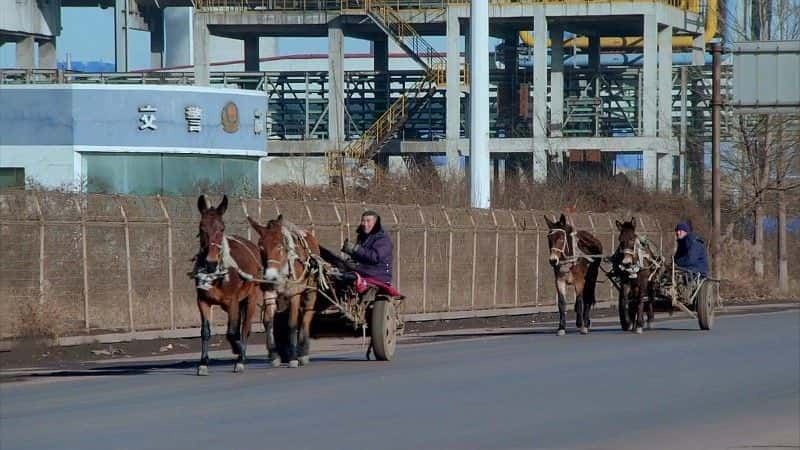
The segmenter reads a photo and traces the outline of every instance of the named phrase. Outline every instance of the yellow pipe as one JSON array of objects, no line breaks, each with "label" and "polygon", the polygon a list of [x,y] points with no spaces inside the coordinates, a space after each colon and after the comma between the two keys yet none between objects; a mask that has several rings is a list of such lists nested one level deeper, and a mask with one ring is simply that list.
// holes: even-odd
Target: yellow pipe
[{"label": "yellow pipe", "polygon": [[[622,48],[639,47],[643,47],[643,37],[639,36],[629,36],[627,37],[604,37],[600,38],[600,44],[601,48],[614,49]],[[718,0],[708,0],[706,15],[705,32],[705,43],[707,43],[716,36],[718,25]],[[589,48],[589,39],[586,37],[574,37],[565,40],[563,43],[564,47]],[[693,46],[693,38],[690,36],[673,36],[673,48],[689,48]],[[518,36],[526,46],[533,47],[534,43],[534,39],[532,35],[529,31],[521,31]],[[552,43],[548,39],[548,47]]]}]

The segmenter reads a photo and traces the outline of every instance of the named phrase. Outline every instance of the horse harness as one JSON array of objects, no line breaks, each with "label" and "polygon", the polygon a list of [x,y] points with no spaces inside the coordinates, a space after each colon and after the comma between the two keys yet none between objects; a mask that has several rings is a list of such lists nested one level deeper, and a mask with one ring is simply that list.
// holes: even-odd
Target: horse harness
[{"label": "horse harness", "polygon": [[[556,228],[549,231],[549,235],[560,233],[564,234],[563,244],[561,248],[555,247],[551,247],[551,251],[555,251],[561,254],[563,258],[559,260],[557,264],[562,272],[568,272],[582,259],[591,263],[596,257],[602,257],[602,255],[589,255],[582,252],[577,244],[577,230],[570,233],[563,229]],[[573,255],[568,255],[570,247],[572,250]]]},{"label": "horse harness", "polygon": [[220,261],[215,272],[211,273],[201,270],[199,262],[200,261],[202,252],[195,256],[196,263],[193,271],[189,273],[190,278],[195,279],[196,287],[203,290],[210,290],[214,282],[220,279],[229,280],[229,272],[234,269],[245,282],[261,281],[253,275],[248,273],[241,269],[231,254],[229,241],[233,241],[245,248],[252,258],[260,265],[260,260],[245,243],[235,237],[222,234],[223,238],[220,244],[211,242],[208,246],[217,246],[220,250]]},{"label": "horse harness", "polygon": [[663,265],[663,259],[659,256],[655,256],[650,246],[640,236],[636,235],[634,243],[633,249],[622,248],[621,242],[617,251],[623,255],[630,255],[634,262],[631,266],[622,267],[618,265],[618,269],[623,272],[627,273],[629,278],[633,279],[638,277],[638,273],[642,270],[649,270],[650,274],[647,281],[652,281],[652,279]]}]

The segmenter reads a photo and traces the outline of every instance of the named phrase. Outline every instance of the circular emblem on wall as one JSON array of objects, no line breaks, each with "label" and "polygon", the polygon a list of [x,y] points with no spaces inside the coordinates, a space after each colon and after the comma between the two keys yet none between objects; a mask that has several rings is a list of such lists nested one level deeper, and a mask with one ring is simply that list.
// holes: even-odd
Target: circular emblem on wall
[{"label": "circular emblem on wall", "polygon": [[238,131],[239,127],[239,121],[238,108],[234,102],[228,102],[223,108],[221,114],[221,118],[222,126],[225,131],[229,133],[234,133]]}]

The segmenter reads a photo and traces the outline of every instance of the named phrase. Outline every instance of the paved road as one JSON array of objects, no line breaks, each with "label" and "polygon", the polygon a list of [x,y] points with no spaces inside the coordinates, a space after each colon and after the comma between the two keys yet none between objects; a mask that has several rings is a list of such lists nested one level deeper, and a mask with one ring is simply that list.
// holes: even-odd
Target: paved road
[{"label": "paved road", "polygon": [[608,328],[597,329],[589,337],[573,334],[559,338],[548,331],[400,346],[397,361],[390,363],[365,362],[358,353],[324,356],[303,369],[267,369],[262,359],[254,362],[243,375],[232,375],[229,361],[213,366],[210,378],[194,377],[193,363],[158,363],[108,367],[86,373],[41,377],[34,381],[0,384],[0,449],[177,449],[305,449],[527,449],[531,448],[654,449],[800,448],[800,310],[720,318],[713,332],[699,332],[694,321],[663,321],[657,329],[638,336]]}]

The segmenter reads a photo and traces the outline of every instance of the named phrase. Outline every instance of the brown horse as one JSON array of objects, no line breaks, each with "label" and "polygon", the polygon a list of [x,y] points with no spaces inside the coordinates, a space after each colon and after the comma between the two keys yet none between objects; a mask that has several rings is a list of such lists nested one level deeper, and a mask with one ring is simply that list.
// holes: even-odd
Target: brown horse
[{"label": "brown horse", "polygon": [[559,324],[557,333],[560,337],[566,333],[566,294],[568,285],[573,285],[576,296],[575,310],[577,315],[576,324],[581,334],[588,334],[591,324],[590,315],[591,307],[596,302],[595,292],[601,258],[603,250],[602,243],[592,234],[586,231],[574,231],[572,226],[567,222],[566,217],[562,214],[556,223],[544,216],[549,229],[548,238],[550,252],[549,261],[554,270],[558,298]]},{"label": "brown horse", "polygon": [[252,320],[261,296],[259,284],[252,279],[262,272],[262,267],[257,246],[241,237],[226,235],[223,217],[229,203],[226,195],[217,207],[209,207],[204,196],[198,197],[198,209],[201,215],[199,229],[200,249],[195,259],[195,266],[192,275],[196,282],[197,302],[201,318],[201,334],[202,342],[201,357],[196,375],[208,375],[208,346],[211,333],[210,314],[212,305],[219,305],[228,315],[228,323],[226,337],[234,354],[238,356],[234,366],[234,372],[242,372],[245,366],[247,340],[250,333]]},{"label": "brown horse", "polygon": [[[288,312],[289,337],[288,342],[288,363],[291,368],[310,363],[310,328],[316,302],[318,277],[320,260],[320,246],[315,236],[300,229],[283,219],[282,215],[274,220],[270,220],[265,227],[248,216],[248,220],[259,235],[258,247],[261,253],[262,263],[265,269],[262,282],[266,297],[277,307],[277,312]],[[269,353],[275,355],[275,345],[268,342]],[[268,336],[274,328],[270,325]]]},{"label": "brown horse", "polygon": [[661,259],[645,240],[636,234],[636,220],[632,217],[630,221],[624,222],[615,221],[616,226],[620,232],[618,240],[619,246],[612,260],[614,264],[614,270],[620,279],[619,313],[623,329],[641,334],[644,324],[645,292],[647,296],[647,325],[649,329],[654,317],[654,298],[655,282],[663,265]]}]

